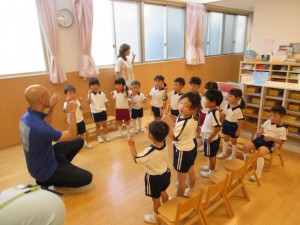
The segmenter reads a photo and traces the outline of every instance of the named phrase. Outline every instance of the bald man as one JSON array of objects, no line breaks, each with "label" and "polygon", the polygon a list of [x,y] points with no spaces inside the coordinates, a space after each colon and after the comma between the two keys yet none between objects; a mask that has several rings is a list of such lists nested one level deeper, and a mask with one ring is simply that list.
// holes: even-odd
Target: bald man
[{"label": "bald man", "polygon": [[[80,187],[91,183],[92,179],[92,174],[89,172],[76,166],[71,163],[72,160],[84,145],[84,142],[82,138],[77,137],[77,131],[75,113],[77,106],[76,101],[68,101],[65,112],[69,114],[70,121],[68,130],[64,131],[55,130],[50,124],[52,119],[52,112],[58,100],[58,96],[54,94],[51,96],[46,88],[40,85],[30,85],[25,92],[25,97],[29,105],[28,111],[22,117],[20,123],[20,132],[29,173],[36,179],[37,184],[44,186],[47,186]],[[56,144],[52,145],[52,142],[57,142]],[[47,114],[44,112],[48,109]]]}]

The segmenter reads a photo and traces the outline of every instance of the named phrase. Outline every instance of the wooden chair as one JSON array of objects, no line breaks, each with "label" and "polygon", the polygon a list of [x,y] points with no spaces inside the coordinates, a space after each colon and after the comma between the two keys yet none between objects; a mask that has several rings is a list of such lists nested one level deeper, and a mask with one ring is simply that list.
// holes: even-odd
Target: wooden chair
[{"label": "wooden chair", "polygon": [[[202,207],[202,197],[203,193],[201,190],[198,194],[190,198],[180,197],[176,197],[166,202],[162,205],[159,207],[158,211],[159,213],[156,219],[156,225],[159,225],[163,220],[167,225],[172,224],[176,225],[180,223],[180,221],[185,220],[183,219],[187,219],[189,220],[183,224],[192,224],[200,220],[201,224],[207,224]],[[188,218],[192,213],[193,211],[195,215],[191,218]]]},{"label": "wooden chair", "polygon": [[233,217],[233,212],[232,208],[229,203],[226,191],[226,190],[229,177],[226,173],[225,178],[220,179],[215,177],[211,177],[210,180],[215,184],[209,185],[206,196],[204,199],[203,206],[205,217],[208,215],[218,207],[223,204],[225,204],[229,217]]},{"label": "wooden chair", "polygon": [[247,174],[247,176],[254,175],[256,179],[257,185],[259,186],[261,185],[258,177],[256,173],[256,171],[255,167],[259,153],[259,151],[253,151],[255,152],[247,157],[246,161],[245,161],[238,159],[234,159],[226,162],[224,166],[225,169],[229,171],[233,171],[237,170],[243,166],[245,163],[246,165],[245,177]]},{"label": "wooden chair", "polygon": [[267,160],[265,160],[267,167],[267,171],[270,171],[271,166],[274,158],[277,156],[279,157],[281,164],[281,166],[284,166],[284,163],[283,158],[281,152],[282,148],[282,144],[280,145],[275,147],[272,153],[265,155],[265,159]]},{"label": "wooden chair", "polygon": [[227,195],[229,199],[234,195],[237,191],[242,190],[244,197],[249,201],[250,199],[247,191],[244,184],[244,178],[247,166],[245,163],[241,168],[234,170],[231,171],[229,180],[227,188]]}]

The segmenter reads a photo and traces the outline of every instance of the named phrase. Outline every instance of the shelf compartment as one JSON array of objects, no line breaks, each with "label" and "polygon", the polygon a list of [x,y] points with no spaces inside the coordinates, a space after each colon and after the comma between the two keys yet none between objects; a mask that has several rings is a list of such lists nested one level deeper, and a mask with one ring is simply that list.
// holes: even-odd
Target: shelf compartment
[{"label": "shelf compartment", "polygon": [[264,97],[267,99],[279,100],[283,100],[283,96],[278,96],[278,97],[267,95]]},{"label": "shelf compartment", "polygon": [[287,102],[300,103],[300,98],[299,100],[295,99],[286,99]]},{"label": "shelf compartment", "polygon": [[259,97],[261,97],[261,93],[244,93],[244,95],[254,96]]},{"label": "shelf compartment", "polygon": [[300,100],[300,92],[295,91],[291,91],[289,95],[290,99]]},{"label": "shelf compartment", "polygon": [[256,108],[259,108],[261,106],[259,104],[247,103],[246,101],[246,105],[248,108],[248,106]]},{"label": "shelf compartment", "polygon": [[256,94],[261,93],[261,87],[255,86],[247,86],[246,90],[244,91],[247,93],[258,93]]},{"label": "shelf compartment", "polygon": [[271,100],[266,100],[264,103],[264,105],[268,107],[272,107],[276,105],[282,105],[282,102],[281,101]]},{"label": "shelf compartment", "polygon": [[282,98],[284,90],[280,89],[276,89],[270,88],[267,90],[268,95],[270,96],[274,96],[278,97],[281,96]]},{"label": "shelf compartment", "polygon": [[285,111],[289,114],[300,116],[300,112],[299,111],[295,111],[287,110]]},{"label": "shelf compartment", "polygon": [[244,116],[253,118],[257,118],[258,120],[258,114],[248,114],[244,113]]},{"label": "shelf compartment", "polygon": [[293,133],[289,132],[287,135],[287,136],[295,138],[300,139],[300,134],[298,133]]}]

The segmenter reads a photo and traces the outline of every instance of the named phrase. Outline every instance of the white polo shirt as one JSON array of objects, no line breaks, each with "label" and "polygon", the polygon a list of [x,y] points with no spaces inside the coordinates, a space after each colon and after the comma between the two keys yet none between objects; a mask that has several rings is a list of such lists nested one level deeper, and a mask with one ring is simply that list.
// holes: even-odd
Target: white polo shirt
[{"label": "white polo shirt", "polygon": [[90,108],[92,113],[99,113],[103,111],[106,111],[106,108],[105,103],[108,102],[108,101],[104,92],[100,91],[97,93],[91,93],[91,99]]},{"label": "white polo shirt", "polygon": [[[80,101],[77,98],[76,100],[77,108],[75,112],[76,122],[77,123],[79,123],[84,120],[82,112],[81,105]],[[65,111],[67,104],[67,102],[64,102],[63,109]],[[68,116],[67,120],[69,124],[70,122],[69,114],[68,112]]]},{"label": "white polo shirt", "polygon": [[191,116],[187,118],[183,118],[181,117],[183,116],[179,115],[176,120],[176,123],[174,129],[173,129],[175,141],[173,141],[173,143],[178,150],[183,151],[191,151],[195,147],[195,143],[193,139],[196,137],[196,132],[198,124],[198,122]]},{"label": "white polo shirt", "polygon": [[115,99],[115,104],[116,102],[115,108],[118,109],[129,109],[129,103],[131,92],[132,91],[128,90],[128,94],[127,96],[126,90],[120,91],[120,92],[116,90],[114,90],[113,95],[113,99]]},{"label": "white polo shirt", "polygon": [[150,102],[151,106],[153,106],[159,108],[163,107],[163,103],[165,99],[166,101],[165,94],[165,90],[164,88],[158,89],[155,87],[154,86],[151,90],[149,95],[151,96],[151,100]]},{"label": "white polo shirt", "polygon": [[244,120],[244,117],[243,112],[240,106],[241,105],[238,105],[232,108],[231,109],[230,104],[229,104],[223,109],[222,113],[225,115],[225,119],[229,122],[237,123],[240,120]]},{"label": "white polo shirt", "polygon": [[146,99],[144,95],[144,94],[139,92],[139,93],[135,95],[136,96],[131,95],[130,99],[129,99],[131,103],[136,103],[131,106],[132,108],[137,110],[142,108],[143,107],[143,103]]},{"label": "white polo shirt", "polygon": [[[201,128],[201,135],[204,139],[208,139],[213,132],[216,127],[221,127],[221,123],[219,119],[220,119],[220,114],[218,109],[212,109],[214,110],[209,110],[209,111],[206,116],[203,124]],[[218,137],[218,135],[216,135],[213,140],[216,140]]]},{"label": "white polo shirt", "polygon": [[168,99],[170,99],[170,106],[172,110],[178,110],[179,99],[180,97],[183,93],[179,93],[174,91],[170,91],[172,92],[169,92],[167,96],[168,96]]},{"label": "white polo shirt", "polygon": [[273,137],[277,139],[279,139],[285,141],[287,140],[287,129],[282,125],[277,125],[271,122],[270,118],[269,120],[265,121],[261,126],[262,129],[263,127],[263,135],[269,137]]},{"label": "white polo shirt", "polygon": [[136,157],[135,158],[136,163],[145,165],[144,166],[145,172],[149,174],[150,175],[160,175],[166,172],[168,167],[167,168],[168,153],[168,149],[165,141],[164,140],[164,145],[160,148],[154,145],[153,144],[146,148],[141,152],[137,153]]}]

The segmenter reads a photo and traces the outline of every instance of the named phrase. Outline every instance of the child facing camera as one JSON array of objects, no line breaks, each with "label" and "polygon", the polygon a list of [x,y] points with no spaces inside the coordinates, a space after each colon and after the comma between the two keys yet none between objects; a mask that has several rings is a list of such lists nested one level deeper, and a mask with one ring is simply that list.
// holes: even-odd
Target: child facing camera
[{"label": "child facing camera", "polygon": [[146,172],[144,180],[145,182],[145,195],[151,197],[153,202],[153,215],[149,214],[144,215],[144,219],[146,222],[154,224],[158,213],[158,209],[162,203],[168,201],[169,197],[166,191],[170,183],[171,172],[167,165],[168,154],[168,150],[165,139],[169,132],[169,128],[167,124],[163,121],[153,120],[149,125],[147,130],[149,131],[148,136],[152,143],[151,145],[140,152],[137,152],[134,140],[130,136],[127,140],[130,147],[131,153],[134,161],[138,164],[143,164]]}]

